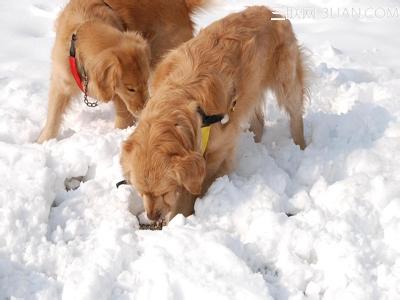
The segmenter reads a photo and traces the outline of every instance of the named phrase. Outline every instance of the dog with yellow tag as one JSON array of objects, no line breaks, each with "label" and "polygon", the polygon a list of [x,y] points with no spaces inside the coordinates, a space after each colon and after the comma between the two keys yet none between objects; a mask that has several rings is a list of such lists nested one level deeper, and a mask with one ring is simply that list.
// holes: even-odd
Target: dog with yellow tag
[{"label": "dog with yellow tag", "polygon": [[186,216],[192,214],[196,197],[205,193],[216,177],[228,174],[233,170],[236,145],[244,124],[249,123],[256,133],[256,139],[260,139],[264,125],[261,110],[264,92],[268,89],[275,93],[279,105],[286,110],[290,118],[290,129],[294,141],[301,149],[305,148],[303,129],[303,107],[306,96],[306,73],[302,53],[288,20],[276,21],[271,19],[275,15],[268,8],[261,6],[253,6],[241,12],[232,14],[212,24],[200,32],[198,36],[182,45],[167,56],[156,69],[152,83],[153,91],[151,98],[142,112],[141,119],[134,133],[123,143],[121,161],[125,178],[141,195],[148,218],[157,221],[162,220],[167,222],[180,212]]}]

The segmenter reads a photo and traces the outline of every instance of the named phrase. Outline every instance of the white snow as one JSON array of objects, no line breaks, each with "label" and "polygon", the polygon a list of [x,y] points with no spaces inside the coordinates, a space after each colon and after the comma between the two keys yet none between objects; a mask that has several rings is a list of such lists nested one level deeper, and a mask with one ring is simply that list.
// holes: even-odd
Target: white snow
[{"label": "white snow", "polygon": [[[127,185],[115,189],[115,183],[122,179],[119,163],[120,143],[135,129],[113,130],[113,107],[105,104],[95,109],[86,108],[80,98],[76,100],[67,114],[60,137],[41,145],[34,143],[46,117],[51,48],[54,38],[53,21],[66,0],[20,0],[0,2],[0,259],[0,299],[328,299],[400,299],[400,79],[399,36],[400,16],[359,18],[343,15],[345,9],[370,8],[379,13],[384,9],[400,9],[399,2],[394,0],[370,1],[345,0],[339,4],[334,1],[282,1],[220,0],[216,7],[197,13],[195,20],[199,28],[229,13],[253,4],[266,4],[281,11],[316,11],[315,17],[293,17],[292,22],[299,39],[309,51],[311,71],[311,100],[305,114],[306,151],[300,151],[293,143],[289,133],[287,118],[278,110],[274,100],[268,102],[268,119],[262,144],[255,144],[249,132],[242,134],[235,173],[218,179],[203,198],[196,202],[196,215],[188,218],[179,215],[161,231],[140,231],[138,217],[143,210],[140,198]],[[327,8],[341,9],[342,15],[326,16],[321,13]],[[71,178],[84,177],[83,183]]]}]

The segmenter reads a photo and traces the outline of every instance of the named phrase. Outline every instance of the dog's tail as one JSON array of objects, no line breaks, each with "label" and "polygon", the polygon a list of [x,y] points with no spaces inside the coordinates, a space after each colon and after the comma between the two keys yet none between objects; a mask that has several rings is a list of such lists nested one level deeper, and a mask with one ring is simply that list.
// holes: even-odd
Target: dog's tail
[{"label": "dog's tail", "polygon": [[212,0],[185,0],[186,5],[189,11],[189,13],[192,13],[196,10],[200,8],[204,8],[206,5],[210,4],[210,1]]}]

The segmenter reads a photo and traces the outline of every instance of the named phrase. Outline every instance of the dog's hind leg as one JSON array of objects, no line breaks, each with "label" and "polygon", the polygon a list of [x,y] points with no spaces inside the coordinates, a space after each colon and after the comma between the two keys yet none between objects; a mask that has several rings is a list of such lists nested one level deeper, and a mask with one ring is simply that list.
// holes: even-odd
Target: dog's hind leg
[{"label": "dog's hind leg", "polygon": [[290,126],[291,134],[295,144],[299,145],[301,149],[305,149],[306,146],[304,138],[303,117],[304,104],[306,96],[305,76],[306,76],[301,54],[301,53],[296,43],[293,43],[289,46],[286,45],[277,51],[278,60],[277,67],[275,71],[275,78],[273,86],[279,106],[284,108],[289,115],[290,119]]},{"label": "dog's hind leg", "polygon": [[302,92],[298,90],[299,86],[296,89],[289,91],[285,89],[277,92],[277,98],[286,111],[289,115],[290,121],[290,128],[291,134],[295,144],[299,145],[302,150],[304,150],[306,146],[304,136],[303,115],[302,117],[303,111],[303,107]]},{"label": "dog's hind leg", "polygon": [[252,117],[250,121],[250,131],[254,133],[254,141],[257,143],[261,142],[264,130],[264,112],[262,108],[261,104],[257,106]]},{"label": "dog's hind leg", "polygon": [[61,124],[63,115],[71,99],[72,95],[67,93],[63,92],[63,88],[59,86],[54,82],[52,80],[51,84],[49,96],[48,111],[46,123],[40,135],[37,140],[38,143],[42,143],[47,140],[57,137]]}]

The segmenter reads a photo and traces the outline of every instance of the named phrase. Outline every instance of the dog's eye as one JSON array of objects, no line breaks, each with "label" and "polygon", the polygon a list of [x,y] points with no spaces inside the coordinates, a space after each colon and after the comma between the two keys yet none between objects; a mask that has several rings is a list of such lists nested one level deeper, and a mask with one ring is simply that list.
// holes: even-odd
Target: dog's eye
[{"label": "dog's eye", "polygon": [[126,87],[128,91],[132,93],[136,92],[136,89],[131,87]]}]

